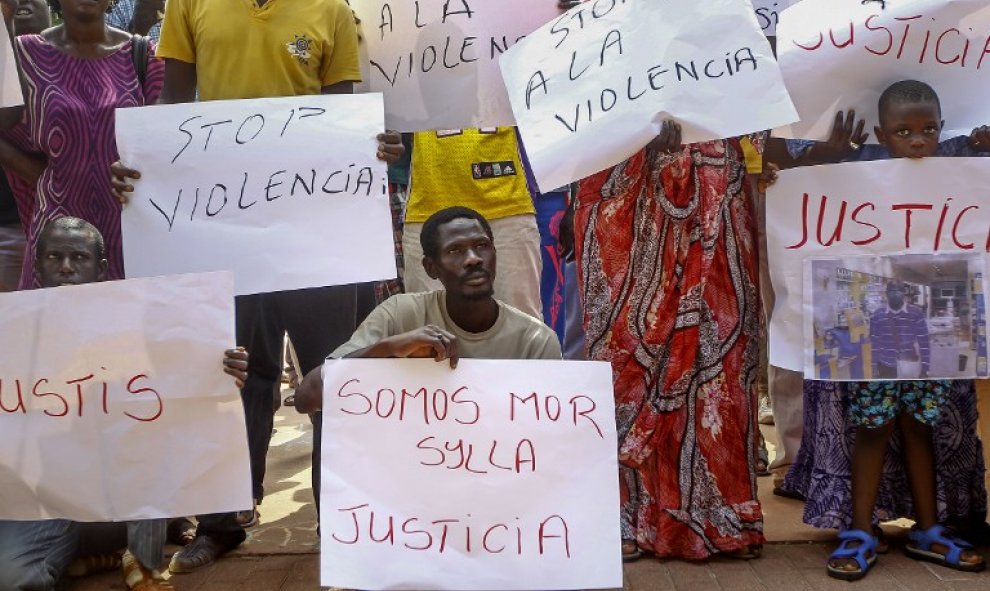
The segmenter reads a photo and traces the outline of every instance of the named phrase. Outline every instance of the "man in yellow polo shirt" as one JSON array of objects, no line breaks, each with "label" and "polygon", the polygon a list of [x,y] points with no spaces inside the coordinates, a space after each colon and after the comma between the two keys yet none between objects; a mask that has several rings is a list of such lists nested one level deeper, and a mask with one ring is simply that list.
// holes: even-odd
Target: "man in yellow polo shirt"
[{"label": "man in yellow polo shirt", "polygon": [[[181,103],[199,100],[237,99],[322,94],[345,94],[353,92],[353,83],[360,81],[357,34],[353,14],[343,0],[167,0],[157,57],[165,59],[165,79],[161,103]],[[301,372],[306,373],[320,365],[329,353],[346,341],[375,304],[373,284],[362,284],[237,297],[237,344],[251,350],[247,379],[241,393],[245,408],[255,501],[261,502],[267,451],[272,430],[283,338],[287,331],[297,350]],[[246,539],[244,528],[256,522],[257,514],[253,508],[250,512],[198,516],[199,525],[196,540],[173,557],[169,570],[186,573],[211,563]],[[404,152],[399,133],[380,134],[378,158],[394,163]],[[137,178],[138,172],[114,164],[114,188],[123,201],[132,189],[125,178]],[[314,416],[314,492],[319,488],[320,419]]]}]

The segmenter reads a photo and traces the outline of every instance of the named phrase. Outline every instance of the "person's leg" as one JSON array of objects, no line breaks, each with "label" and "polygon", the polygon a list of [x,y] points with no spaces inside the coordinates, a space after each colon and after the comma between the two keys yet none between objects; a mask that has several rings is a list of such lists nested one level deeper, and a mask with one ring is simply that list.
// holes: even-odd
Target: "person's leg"
[{"label": "person's leg", "polygon": [[145,568],[154,571],[160,569],[164,561],[164,550],[168,523],[168,519],[152,519],[152,520],[127,521],[127,549]]},{"label": "person's leg", "polygon": [[77,523],[65,520],[50,520],[46,521],[0,521],[0,591],[53,591],[75,555],[78,544]]},{"label": "person's leg", "polygon": [[[847,420],[857,427],[856,436],[852,456],[851,476],[852,498],[852,529],[873,534],[873,515],[882,473],[882,469],[889,441],[894,429],[897,410],[896,401],[897,384],[890,382],[864,382],[848,384],[847,389],[848,405]],[[833,558],[829,560],[829,568],[854,573],[861,570],[861,566],[852,558]],[[854,542],[848,545],[858,549],[859,544]]]},{"label": "person's leg", "polygon": [[[276,294],[278,314],[296,348],[300,374],[304,376],[317,367],[338,347],[347,341],[375,306],[374,284],[367,283],[287,292]],[[318,511],[322,437],[320,412],[310,416],[314,431],[314,444],[312,454],[312,474],[313,492]]]},{"label": "person's leg", "polygon": [[128,545],[121,562],[121,570],[128,589],[168,591],[174,591],[172,585],[164,580],[159,570],[164,559],[164,547],[166,540],[168,519],[155,519],[127,522]]},{"label": "person's leg", "polygon": [[540,237],[535,217],[532,213],[498,219],[489,221],[493,231],[497,257],[495,287],[495,297],[500,300],[538,319],[543,320],[540,295],[540,279],[542,271],[542,258],[540,252]]},{"label": "person's leg", "polygon": [[770,366],[768,372],[770,401],[774,419],[774,425],[777,435],[777,446],[775,456],[769,468],[773,475],[773,482],[775,490],[781,485],[788,471],[795,461],[800,450],[804,419],[803,388],[803,377],[801,373]]},{"label": "person's leg", "polygon": [[[241,397],[244,408],[252,476],[253,497],[257,503],[263,498],[263,486],[268,448],[273,426],[274,399],[281,373],[281,356],[284,333],[276,316],[269,309],[268,294],[237,297],[235,301],[236,335],[237,345],[246,347],[249,353],[248,376],[241,391]],[[236,512],[197,515],[198,525],[196,539],[173,556],[169,569],[172,573],[186,573],[210,564],[223,554],[236,547],[246,539],[246,534]]]},{"label": "person's leg", "polygon": [[[932,426],[937,419],[951,384],[944,381],[902,382],[902,412],[898,417],[897,424],[901,432],[905,467],[912,496],[912,503],[917,530],[927,531],[938,524],[934,441]],[[983,562],[983,557],[973,549],[962,550],[960,561],[964,563],[978,564]],[[931,551],[943,555],[949,552],[948,546],[936,543],[931,546]]]}]

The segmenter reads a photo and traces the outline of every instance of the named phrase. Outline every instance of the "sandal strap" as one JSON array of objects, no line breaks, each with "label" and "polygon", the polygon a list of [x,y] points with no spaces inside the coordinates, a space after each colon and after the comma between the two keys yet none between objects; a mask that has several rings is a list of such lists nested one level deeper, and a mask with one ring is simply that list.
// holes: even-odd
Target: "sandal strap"
[{"label": "sandal strap", "polygon": [[[876,554],[877,540],[871,533],[860,530],[847,530],[837,534],[840,541],[839,547],[830,555],[829,560],[842,559],[854,559],[862,572],[866,572],[869,568],[869,564],[867,558],[867,554]],[[859,541],[859,545],[855,547],[851,545]]]},{"label": "sandal strap", "polygon": [[909,534],[909,538],[919,550],[930,552],[932,544],[938,544],[944,546],[948,549],[944,557],[946,563],[956,566],[961,565],[961,555],[964,550],[973,549],[972,545],[955,535],[947,528],[939,523],[926,530],[914,529]]}]

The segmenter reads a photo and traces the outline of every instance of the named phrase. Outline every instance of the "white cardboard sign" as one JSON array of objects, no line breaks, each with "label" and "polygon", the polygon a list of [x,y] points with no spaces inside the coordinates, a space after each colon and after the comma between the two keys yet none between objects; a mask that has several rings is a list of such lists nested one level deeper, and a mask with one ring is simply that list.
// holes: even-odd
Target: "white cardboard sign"
[{"label": "white cardboard sign", "polygon": [[[804,307],[809,295],[805,289],[804,266],[809,259],[831,258],[838,259],[911,253],[949,255],[986,253],[990,247],[990,212],[986,188],[990,186],[990,158],[929,158],[919,161],[905,159],[800,168],[781,172],[778,181],[766,193],[768,256],[775,300],[770,329],[770,364],[798,371],[806,370],[809,335],[804,333],[812,320]],[[975,371],[986,376],[986,366]],[[857,270],[856,263],[846,266]]]},{"label": "white cardboard sign", "polygon": [[990,89],[990,7],[985,0],[888,0],[883,9],[880,2],[862,2],[858,0],[804,0],[785,11],[778,32],[778,54],[785,81],[800,115],[800,122],[778,130],[777,135],[820,140],[827,138],[837,111],[854,108],[858,117],[865,118],[871,142],[877,141],[872,131],[877,122],[877,102],[882,92],[892,83],[907,79],[917,80],[930,84],[939,94],[946,126],[942,133],[945,138],[969,133],[973,128],[990,123],[990,102],[973,98],[986,96]]},{"label": "white cardboard sign", "polygon": [[429,360],[331,360],[325,366],[323,427],[321,585],[357,589],[507,590],[616,588],[622,585],[618,507],[619,500],[614,406],[610,364],[593,362],[461,360],[456,370]]},{"label": "white cardboard sign", "polygon": [[8,31],[5,26],[0,26],[0,73],[0,108],[23,105],[23,99],[16,62]]},{"label": "white cardboard sign", "polygon": [[767,36],[776,36],[776,28],[780,20],[780,13],[799,0],[753,0],[754,10],[758,21],[764,32]]},{"label": "white cardboard sign", "polygon": [[81,521],[113,521],[160,518],[250,509],[251,483],[243,406],[232,378],[222,372],[223,351],[234,344],[233,279],[228,272],[120,281],[0,294],[0,325],[7,336],[0,365],[0,519],[25,520],[64,518]]},{"label": "white cardboard sign", "polygon": [[122,212],[122,229],[127,277],[134,277],[233,269],[237,295],[374,281],[396,277],[386,164],[376,159],[377,135],[384,130],[382,96],[376,94],[317,96],[206,102],[117,110],[116,134],[122,162],[142,172],[130,202]]},{"label": "white cardboard sign", "polygon": [[512,48],[501,60],[503,74],[516,119],[539,187],[546,189],[565,185],[626,160],[657,136],[665,119],[674,118],[682,125],[685,144],[741,135],[782,125],[797,119],[769,44],[760,27],[750,3],[742,0],[668,0],[598,0],[578,6],[546,25]]},{"label": "white cardboard sign", "polygon": [[360,20],[367,55],[363,87],[385,95],[386,122],[390,129],[409,132],[413,131],[514,125],[514,119],[497,64],[499,57],[522,38],[560,13],[554,0],[416,0],[349,0]]}]

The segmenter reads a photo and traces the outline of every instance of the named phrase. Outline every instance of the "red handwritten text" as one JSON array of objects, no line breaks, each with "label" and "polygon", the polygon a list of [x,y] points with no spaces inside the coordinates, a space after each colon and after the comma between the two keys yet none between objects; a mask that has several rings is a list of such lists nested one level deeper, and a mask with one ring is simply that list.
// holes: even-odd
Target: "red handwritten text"
[{"label": "red handwritten text", "polygon": [[[972,250],[976,248],[975,243],[963,241],[960,236],[960,229],[965,219],[980,209],[979,206],[953,207],[951,197],[940,204],[926,202],[895,203],[884,207],[901,214],[895,218],[902,220],[895,229],[884,228],[870,221],[870,214],[877,212],[879,205],[869,201],[862,202],[850,211],[850,201],[822,195],[816,202],[806,192],[803,196],[801,220],[802,235],[799,241],[786,248],[793,250],[800,249],[812,243],[826,247],[846,241],[856,246],[863,246],[880,240],[888,232],[895,232],[902,237],[904,248],[917,248],[930,246],[935,253],[950,247],[954,250]],[[937,216],[936,227],[934,235],[917,229],[924,216]],[[990,230],[985,248],[990,252]]]},{"label": "red handwritten text", "polygon": [[552,553],[570,558],[570,531],[566,519],[560,515],[550,515],[538,523],[522,524],[518,517],[508,523],[476,523],[470,516],[432,519],[424,517],[401,517],[377,512],[366,503],[336,510],[346,517],[349,513],[350,523],[341,527],[332,524],[331,539],[340,544],[348,545],[372,543],[403,547],[415,551],[430,551],[442,554],[448,551],[472,554],[491,554],[512,553],[519,555],[543,556]]},{"label": "red handwritten text", "polygon": [[[111,417],[114,398],[111,394],[111,383],[97,379],[95,374],[91,373],[84,376],[55,383],[50,378],[22,379],[0,378],[0,414],[37,414],[52,417],[76,416],[81,417],[99,414]],[[128,410],[119,413],[138,422],[151,422],[161,417],[164,411],[163,399],[158,392],[144,383],[151,378],[145,374],[139,374],[130,378],[123,387],[127,393],[147,402],[140,407],[143,412],[137,413],[135,408],[128,401]]]}]

